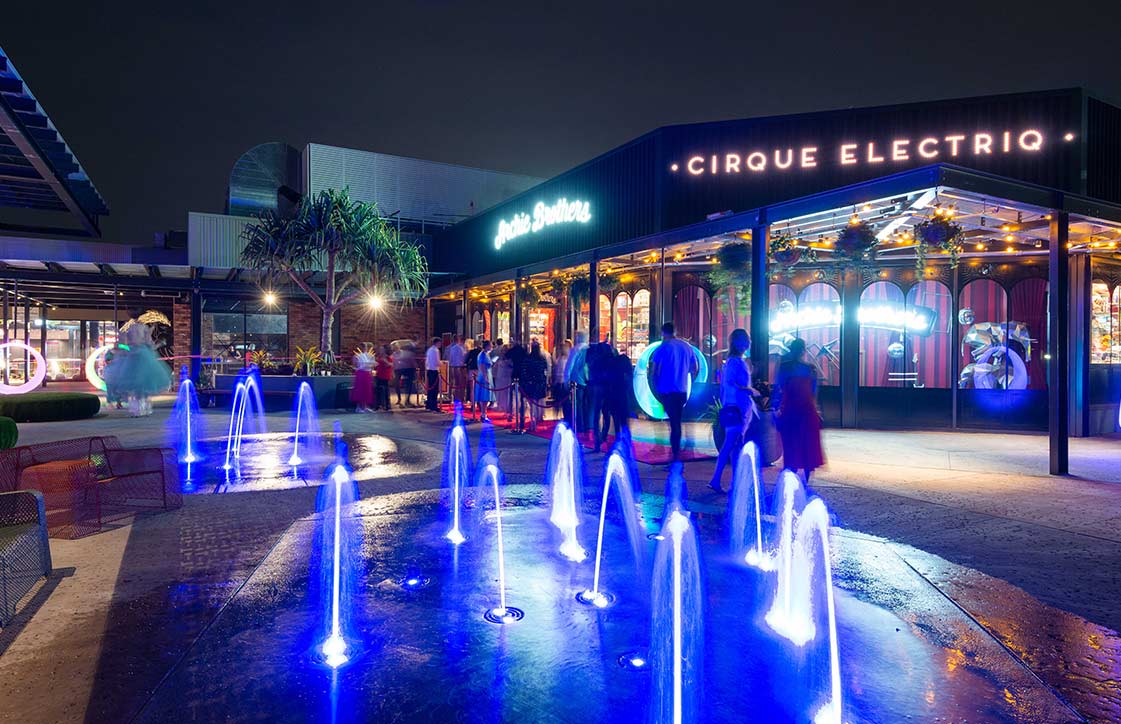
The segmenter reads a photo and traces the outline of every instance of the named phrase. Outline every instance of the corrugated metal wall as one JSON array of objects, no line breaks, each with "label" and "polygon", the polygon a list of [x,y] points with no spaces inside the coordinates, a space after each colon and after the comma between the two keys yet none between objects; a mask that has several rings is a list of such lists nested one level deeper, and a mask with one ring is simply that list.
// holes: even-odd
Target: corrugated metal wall
[{"label": "corrugated metal wall", "polygon": [[188,265],[215,268],[240,268],[240,253],[244,246],[239,234],[254,219],[250,217],[229,216],[222,214],[188,212]]},{"label": "corrugated metal wall", "polygon": [[304,154],[309,193],[314,194],[322,190],[349,188],[352,198],[376,204],[383,214],[398,212],[402,219],[451,224],[484,210],[540,182],[538,178],[324,145],[310,143]]},{"label": "corrugated metal wall", "polygon": [[1087,158],[1087,195],[1099,199],[1121,203],[1121,109],[1091,98],[1087,98],[1087,142],[1091,150]]}]

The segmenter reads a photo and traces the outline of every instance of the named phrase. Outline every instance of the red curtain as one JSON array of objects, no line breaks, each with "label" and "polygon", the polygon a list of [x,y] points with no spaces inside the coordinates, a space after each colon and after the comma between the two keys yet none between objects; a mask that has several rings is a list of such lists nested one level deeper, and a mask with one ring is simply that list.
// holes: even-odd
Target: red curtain
[{"label": "red curtain", "polygon": [[[930,335],[926,337],[907,335],[906,360],[911,370],[917,368],[917,384],[930,388],[949,388],[951,384],[952,331],[955,322],[950,317],[952,310],[952,293],[945,284],[930,279],[918,283],[907,292],[907,303],[909,307],[920,306],[935,310],[935,321]],[[917,365],[911,362],[917,356]]]},{"label": "red curtain", "polygon": [[[806,343],[807,357],[813,360],[818,367],[821,375],[820,385],[829,386],[840,385],[840,325],[831,325],[817,328],[798,330],[798,336]],[[840,297],[838,291],[830,285],[821,282],[810,284],[800,292],[798,304],[799,308],[815,306],[835,306],[840,304]]]},{"label": "red curtain", "polygon": [[673,318],[677,336],[683,339],[707,352],[703,346],[703,338],[710,333],[710,304],[707,292],[699,286],[691,285],[678,290],[674,297]]},{"label": "red curtain", "polygon": [[[796,308],[797,304],[797,295],[790,286],[773,284],[768,286],[768,306],[770,317],[769,322],[775,318],[779,306],[783,301],[788,302]],[[773,350],[769,350],[769,374],[768,379],[774,381],[778,363],[780,359],[777,354],[773,354]],[[769,349],[769,338],[767,342]]]},{"label": "red curtain", "polygon": [[[898,331],[867,327],[862,327],[860,331],[860,359],[859,382],[860,386],[879,387],[901,387],[905,384],[900,374],[893,378],[890,373],[903,373],[909,366],[905,353],[903,358],[892,358],[887,354],[890,345],[901,340],[901,335]],[[890,304],[904,307],[904,296],[899,287],[890,282],[874,282],[861,293],[860,306],[876,304]]]},{"label": "red curtain", "polygon": [[1010,296],[1011,312],[1009,320],[1025,323],[1032,341],[1031,360],[1025,359],[1029,375],[1028,389],[1046,389],[1046,366],[1043,360],[1043,355],[1047,348],[1047,280],[1032,277],[1021,281],[1012,288]]},{"label": "red curtain", "polygon": [[[973,324],[977,324],[989,322],[1003,324],[1007,321],[1007,294],[998,283],[990,279],[979,279],[965,285],[961,291],[959,309],[971,311],[974,319]],[[970,346],[961,344],[961,368],[973,362]],[[972,325],[959,324],[959,345]]]}]

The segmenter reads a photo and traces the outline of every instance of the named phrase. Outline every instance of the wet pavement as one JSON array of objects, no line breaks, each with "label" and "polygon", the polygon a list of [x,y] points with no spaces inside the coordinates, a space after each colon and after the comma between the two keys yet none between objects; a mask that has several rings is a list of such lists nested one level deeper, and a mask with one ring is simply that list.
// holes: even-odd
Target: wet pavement
[{"label": "wet pavement", "polygon": [[[360,503],[364,572],[360,574],[348,634],[356,659],[336,673],[319,663],[313,648],[322,637],[322,593],[315,584],[317,519],[298,521],[158,689],[139,721],[358,721],[509,722],[646,721],[651,673],[624,669],[616,663],[622,653],[648,650],[651,636],[649,602],[619,525],[608,522],[604,586],[619,598],[603,611],[576,603],[575,594],[589,585],[592,561],[575,564],[558,557],[539,486],[511,486],[507,491],[503,519],[509,604],[524,609],[526,619],[501,627],[483,620],[483,613],[497,603],[493,521],[477,518],[463,547],[451,546],[443,537],[448,521],[435,493],[385,496]],[[883,541],[835,529],[839,629],[845,722],[1077,722],[1081,718],[1047,685]],[[823,636],[801,650],[772,635],[762,621],[774,577],[732,563],[724,553],[719,514],[697,515],[704,550],[706,598],[703,718],[704,722],[807,721],[822,702],[828,676]],[[656,531],[661,498],[646,496],[647,530]],[[407,573],[431,579],[425,587],[411,592],[400,584]],[[581,530],[585,548],[594,548],[589,525]]]}]

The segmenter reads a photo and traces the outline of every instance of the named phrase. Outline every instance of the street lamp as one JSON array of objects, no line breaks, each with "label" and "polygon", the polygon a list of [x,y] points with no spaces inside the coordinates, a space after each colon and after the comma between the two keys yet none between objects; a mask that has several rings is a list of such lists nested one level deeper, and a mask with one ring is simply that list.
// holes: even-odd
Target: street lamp
[{"label": "street lamp", "polygon": [[374,310],[380,310],[384,304],[384,300],[379,296],[375,295],[371,295],[368,300],[370,307]]},{"label": "street lamp", "polygon": [[264,304],[268,306],[274,306],[277,302],[277,295],[272,291],[266,291],[263,298]]}]

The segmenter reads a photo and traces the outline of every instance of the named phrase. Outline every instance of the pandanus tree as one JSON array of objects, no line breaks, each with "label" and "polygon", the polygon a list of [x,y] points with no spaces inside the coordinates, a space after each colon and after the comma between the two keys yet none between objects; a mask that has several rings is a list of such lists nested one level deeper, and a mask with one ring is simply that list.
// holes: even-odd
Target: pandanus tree
[{"label": "pandanus tree", "polygon": [[[402,239],[397,232],[379,213],[375,205],[350,199],[348,189],[323,191],[302,201],[291,219],[272,210],[265,212],[241,232],[245,245],[240,258],[246,267],[263,271],[268,278],[285,278],[305,293],[322,310],[321,349],[328,355],[332,354],[332,332],[334,315],[342,307],[359,299],[373,296],[408,304],[428,293],[428,266],[419,246]],[[321,293],[311,284],[311,278],[317,271],[325,274]]]}]

